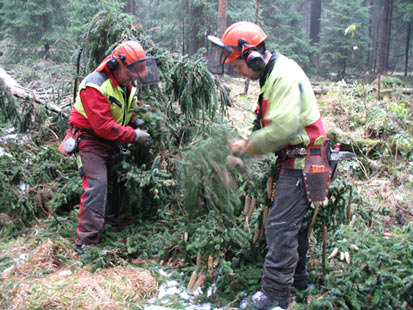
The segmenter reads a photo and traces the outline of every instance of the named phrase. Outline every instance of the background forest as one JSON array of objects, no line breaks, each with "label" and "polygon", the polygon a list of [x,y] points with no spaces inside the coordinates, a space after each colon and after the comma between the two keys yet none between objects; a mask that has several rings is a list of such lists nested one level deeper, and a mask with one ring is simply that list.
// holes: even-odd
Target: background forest
[{"label": "background forest", "polygon": [[[165,0],[93,1],[87,4],[81,1],[1,1],[1,37],[10,39],[8,46],[14,46],[22,52],[35,49],[60,61],[68,61],[74,51],[82,46],[84,27],[97,11],[108,10],[114,14],[125,13],[150,32],[150,36],[158,46],[183,54],[193,55],[201,48],[209,48],[206,38],[208,34],[222,34],[224,27],[240,20],[256,21],[268,35],[268,47],[286,54],[298,61],[307,73],[331,74],[339,79],[347,74],[363,75],[367,73],[374,75],[378,72],[401,72],[406,75],[412,63],[409,50],[412,33],[412,3],[407,0],[358,0],[354,1],[324,0],[269,1],[263,0],[218,1],[196,0],[169,1]],[[15,53],[16,61],[19,55]]]},{"label": "background forest", "polygon": [[[294,1],[240,0],[203,0],[53,1],[0,1],[0,309],[165,309],[238,309],[259,287],[266,247],[263,224],[269,207],[268,176],[275,159],[272,155],[255,158],[246,155],[232,165],[228,164],[228,139],[249,133],[258,94],[258,84],[236,78],[228,67],[224,77],[213,76],[206,70],[210,47],[205,37],[210,34],[220,36],[228,25],[241,20],[257,22],[268,35],[267,46],[295,59],[311,78],[329,139],[357,155],[355,160],[340,163],[338,177],[330,186],[329,201],[321,206],[310,237],[309,267],[311,287],[304,291],[294,290],[290,309],[413,309],[413,225],[413,99],[411,43],[413,16],[413,4],[407,0],[298,0]],[[75,157],[66,158],[56,151],[64,135],[78,83],[124,38],[139,40],[149,55],[156,56],[161,78],[160,84],[140,90],[139,101],[143,104],[135,111],[145,122],[154,142],[144,150],[129,144],[118,158],[116,188],[124,217],[125,228],[120,232],[105,227],[100,247],[81,257],[73,249],[79,200],[82,190]],[[314,206],[307,216],[310,222],[314,212]]]}]

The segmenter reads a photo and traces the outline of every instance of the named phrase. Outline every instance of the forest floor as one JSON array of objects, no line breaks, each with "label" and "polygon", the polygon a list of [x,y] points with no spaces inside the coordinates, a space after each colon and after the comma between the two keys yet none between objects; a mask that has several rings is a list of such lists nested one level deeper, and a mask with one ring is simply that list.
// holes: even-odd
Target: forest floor
[{"label": "forest floor", "polygon": [[[7,305],[13,309],[193,309],[210,309],[210,305],[186,304],[193,296],[184,290],[185,283],[172,283],[155,260],[134,259],[131,264],[127,262],[114,262],[113,267],[95,270],[74,249],[73,240],[76,224],[76,209],[66,219],[62,226],[56,224],[52,217],[41,220],[23,234],[6,238],[0,237],[0,294],[3,300],[0,305]],[[378,212],[387,210],[377,221],[373,219],[369,225],[382,225],[384,233],[392,233],[392,226],[403,226],[412,222],[413,210],[413,176],[400,161],[396,152],[393,156],[393,167],[387,168],[377,159],[368,159],[370,167],[366,167],[366,163],[357,160],[349,165],[357,166],[361,175],[365,176],[364,180],[349,175],[357,193],[366,199],[367,203]],[[345,86],[331,83],[328,91],[318,97],[320,109],[327,131],[340,136],[344,143],[364,138],[369,130],[375,130],[373,122],[368,123],[372,128],[351,126],[351,115],[343,113],[344,106],[340,106]],[[244,95],[244,80],[226,77],[223,82],[231,89],[232,105],[229,109],[229,119],[233,126],[237,128],[241,135],[247,136],[252,122],[259,90],[258,82],[250,82],[248,95]],[[5,226],[13,220],[6,215],[1,213],[0,223]],[[158,301],[164,298],[158,294],[169,296],[165,305]],[[106,229],[109,238],[116,238],[116,233]],[[110,257],[110,250],[101,249]],[[289,309],[296,309],[294,300]],[[366,96],[367,88],[361,87],[366,93],[360,96]],[[410,110],[412,105],[410,97]]]}]

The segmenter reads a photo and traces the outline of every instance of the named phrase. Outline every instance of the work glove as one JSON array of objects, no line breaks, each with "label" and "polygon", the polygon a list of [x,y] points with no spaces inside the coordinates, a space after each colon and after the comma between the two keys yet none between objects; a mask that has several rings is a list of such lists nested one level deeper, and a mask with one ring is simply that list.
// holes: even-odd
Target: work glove
[{"label": "work glove", "polygon": [[142,130],[138,128],[139,129],[135,129],[134,132],[135,134],[133,142],[135,142],[143,144],[149,141],[151,137],[149,133],[148,133],[144,130]]}]

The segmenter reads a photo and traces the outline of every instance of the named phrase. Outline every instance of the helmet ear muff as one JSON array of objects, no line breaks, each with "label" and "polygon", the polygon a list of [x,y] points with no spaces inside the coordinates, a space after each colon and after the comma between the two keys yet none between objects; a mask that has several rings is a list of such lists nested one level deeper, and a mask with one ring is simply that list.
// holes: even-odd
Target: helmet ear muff
[{"label": "helmet ear muff", "polygon": [[[262,54],[253,48],[248,48],[243,54],[242,52],[242,57],[246,62],[249,68],[256,72],[260,72],[264,69],[266,64],[262,55]],[[243,49],[245,45],[249,45],[249,43],[246,39],[242,38],[241,37],[238,41],[238,46],[242,49]]]},{"label": "helmet ear muff", "polygon": [[119,68],[119,62],[114,58],[110,58],[107,63],[107,68],[112,72]]},{"label": "helmet ear muff", "polygon": [[265,69],[266,64],[263,55],[259,52],[255,50],[248,50],[242,55],[245,60],[249,68],[256,72],[260,72]]},{"label": "helmet ear muff", "polygon": [[[119,68],[119,63],[117,59],[115,57],[117,56],[113,56],[108,60],[107,64],[107,68],[112,72]],[[118,56],[119,60],[123,61],[121,62],[125,64],[126,64],[125,59],[125,55],[121,54],[119,55]]]}]

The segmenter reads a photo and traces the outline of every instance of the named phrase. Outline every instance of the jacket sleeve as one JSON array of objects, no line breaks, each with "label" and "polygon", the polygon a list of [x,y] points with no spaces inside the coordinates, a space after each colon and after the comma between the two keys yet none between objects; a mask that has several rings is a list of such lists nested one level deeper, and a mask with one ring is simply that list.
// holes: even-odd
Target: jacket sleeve
[{"label": "jacket sleeve", "polygon": [[116,123],[114,119],[111,115],[110,104],[105,96],[101,94],[98,90],[92,87],[87,87],[79,93],[86,114],[90,124],[95,133],[102,138],[108,140],[121,143],[131,143],[134,138],[134,131],[132,127],[128,126],[124,127]]},{"label": "jacket sleeve", "polygon": [[275,80],[273,84],[268,85],[269,89],[264,99],[268,100],[268,109],[263,118],[271,123],[270,124],[252,133],[250,140],[254,149],[261,154],[278,151],[289,144],[299,132],[301,126],[300,122],[302,109],[302,88],[298,81],[280,77]]}]

